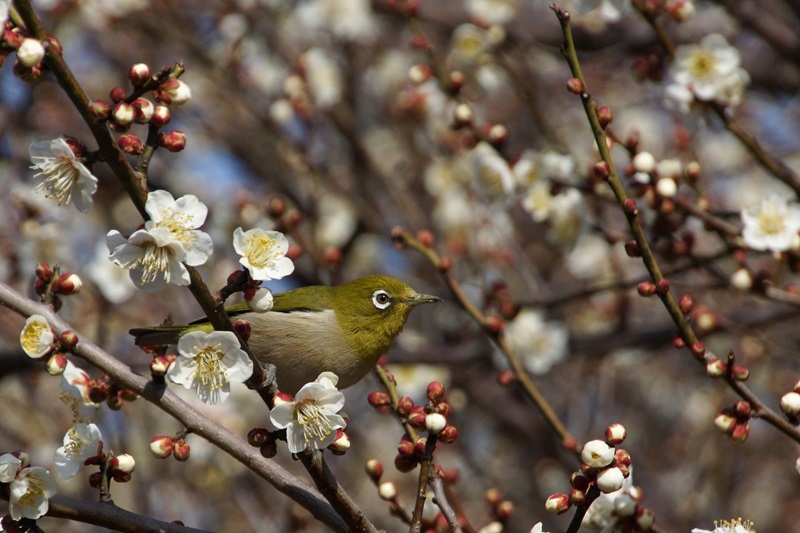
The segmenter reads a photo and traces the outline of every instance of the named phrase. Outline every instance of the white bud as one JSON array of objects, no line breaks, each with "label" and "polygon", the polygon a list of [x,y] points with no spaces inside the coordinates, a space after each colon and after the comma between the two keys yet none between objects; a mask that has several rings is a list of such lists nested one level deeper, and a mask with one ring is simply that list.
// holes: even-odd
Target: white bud
[{"label": "white bud", "polygon": [[632,165],[637,172],[651,173],[655,168],[656,162],[654,157],[650,152],[643,151],[635,155],[632,161]]},{"label": "white bud", "polygon": [[679,159],[665,159],[658,162],[655,167],[657,174],[663,178],[678,178],[682,172],[682,165]]},{"label": "white bud", "polygon": [[395,499],[397,495],[397,490],[395,484],[392,482],[387,481],[380,484],[378,488],[378,493],[380,498],[387,501],[391,501]]},{"label": "white bud", "polygon": [[490,523],[478,530],[478,533],[503,533],[503,527],[502,523],[496,521]]},{"label": "white bud", "polygon": [[125,473],[132,473],[135,468],[135,461],[133,457],[129,454],[120,454],[122,455],[115,456],[112,460],[111,466],[115,469]]},{"label": "white bud", "polygon": [[626,517],[633,516],[637,509],[637,501],[627,493],[625,493],[618,496],[614,499],[614,513],[620,517]]},{"label": "white bud", "polygon": [[111,114],[114,121],[118,124],[123,125],[130,124],[134,120],[135,116],[134,110],[132,106],[125,102],[119,102],[112,110]]},{"label": "white bud", "polygon": [[624,480],[624,476],[621,470],[615,466],[604,470],[599,473],[596,480],[596,483],[601,492],[606,493],[614,492],[622,488]]},{"label": "white bud", "polygon": [[430,433],[435,434],[439,434],[444,428],[447,424],[447,419],[442,415],[438,413],[433,413],[426,415],[425,420],[426,429]]},{"label": "white bud", "polygon": [[735,288],[742,291],[747,291],[751,289],[753,284],[753,280],[752,276],[749,271],[745,268],[740,268],[735,272],[731,275],[730,280],[731,285]]},{"label": "white bud", "polygon": [[246,302],[250,310],[257,313],[262,313],[271,310],[273,306],[273,296],[270,290],[262,287],[257,289],[256,289],[251,297],[246,299]]},{"label": "white bud", "polygon": [[17,55],[21,64],[29,68],[36,66],[41,62],[45,54],[45,49],[41,42],[36,39],[30,38],[24,38],[21,42],[17,50]]},{"label": "white bud", "polygon": [[615,450],[602,440],[593,440],[586,443],[581,453],[581,460],[588,466],[594,468],[602,468],[609,465],[614,460]]},{"label": "white bud", "polygon": [[789,392],[782,397],[780,401],[780,406],[783,412],[789,416],[797,416],[800,412],[800,395],[796,392]]},{"label": "white bud", "polygon": [[656,183],[656,190],[661,196],[669,198],[674,197],[677,192],[677,185],[676,181],[672,178],[660,178]]},{"label": "white bud", "polygon": [[191,90],[188,84],[180,80],[176,80],[178,84],[173,84],[166,89],[167,94],[170,96],[172,105],[179,106],[184,104],[190,100],[191,96]]}]

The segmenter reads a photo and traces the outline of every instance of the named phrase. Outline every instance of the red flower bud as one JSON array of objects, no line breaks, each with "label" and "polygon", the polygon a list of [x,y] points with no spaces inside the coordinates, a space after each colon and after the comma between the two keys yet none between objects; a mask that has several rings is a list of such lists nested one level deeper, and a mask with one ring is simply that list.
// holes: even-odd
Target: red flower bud
[{"label": "red flower bud", "polygon": [[605,180],[609,177],[610,173],[610,167],[608,163],[602,160],[594,163],[593,168],[594,175],[601,179]]},{"label": "red flower bud", "polygon": [[598,119],[602,128],[605,129],[607,125],[611,123],[613,119],[613,114],[611,110],[606,106],[602,106],[597,109],[597,113]]},{"label": "red flower bud", "polygon": [[126,133],[118,138],[118,145],[123,152],[132,155],[140,155],[143,151],[144,145],[139,137],[130,133]]},{"label": "red flower bud", "polygon": [[380,479],[383,473],[384,469],[382,464],[379,460],[375,459],[369,459],[366,463],[365,468],[367,473],[372,480],[377,483]]},{"label": "red flower bud", "polygon": [[430,382],[427,388],[427,396],[430,401],[434,403],[441,401],[444,396],[445,392],[444,386],[438,381]]},{"label": "red flower bud", "polygon": [[447,424],[438,435],[439,441],[443,442],[448,444],[454,442],[458,436],[458,431],[453,425]]},{"label": "red flower bud", "polygon": [[151,71],[148,65],[143,63],[139,63],[131,66],[128,72],[129,79],[134,87],[139,87],[148,81],[151,76]]},{"label": "red flower bud", "polygon": [[173,131],[159,134],[157,138],[158,145],[173,153],[181,151],[186,147],[186,137],[184,133],[178,130]]},{"label": "red flower bud", "polygon": [[412,399],[407,396],[403,396],[399,398],[398,403],[397,411],[400,416],[407,416],[411,411],[414,407],[414,403]]},{"label": "red flower bud", "polygon": [[574,77],[569,79],[567,83],[567,90],[574,94],[579,95],[585,92],[585,85],[577,78]]},{"label": "red flower bud", "polygon": [[656,291],[656,285],[649,281],[642,281],[637,286],[637,291],[640,296],[647,297],[654,295]]},{"label": "red flower bud", "polygon": [[381,391],[376,391],[368,394],[368,401],[371,406],[376,408],[383,407],[390,405],[391,401],[389,394]]},{"label": "red flower bud", "polygon": [[173,456],[176,460],[181,461],[185,461],[189,459],[190,455],[190,446],[183,438],[174,442],[173,447]]},{"label": "red flower bud", "polygon": [[683,295],[679,301],[679,307],[681,311],[684,315],[688,315],[692,311],[693,305],[693,299],[688,295]]},{"label": "red flower bud", "polygon": [[624,247],[627,255],[632,258],[636,258],[641,257],[641,250],[637,242],[633,240],[630,240],[625,243]]},{"label": "red flower bud", "polygon": [[171,118],[171,112],[167,106],[159,104],[154,106],[152,114],[149,121],[150,124],[157,128],[161,128],[170,122]]},{"label": "red flower bud", "polygon": [[54,274],[52,269],[49,264],[43,262],[38,264],[37,265],[35,271],[37,278],[45,282],[48,282],[52,280]]}]

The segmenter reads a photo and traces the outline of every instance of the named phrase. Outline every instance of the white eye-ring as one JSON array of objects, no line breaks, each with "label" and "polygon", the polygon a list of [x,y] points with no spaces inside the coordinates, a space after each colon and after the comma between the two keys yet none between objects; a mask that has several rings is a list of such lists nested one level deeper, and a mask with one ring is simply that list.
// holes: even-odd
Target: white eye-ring
[{"label": "white eye-ring", "polygon": [[372,297],[372,301],[376,308],[383,310],[389,307],[391,303],[391,298],[388,293],[384,290],[378,290],[373,293]]}]

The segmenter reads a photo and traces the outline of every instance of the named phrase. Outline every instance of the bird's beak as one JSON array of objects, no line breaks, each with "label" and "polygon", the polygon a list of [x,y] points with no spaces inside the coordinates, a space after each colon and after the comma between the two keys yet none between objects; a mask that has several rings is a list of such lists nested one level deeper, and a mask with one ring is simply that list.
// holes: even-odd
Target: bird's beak
[{"label": "bird's beak", "polygon": [[412,296],[404,300],[403,299],[403,303],[413,306],[424,303],[433,303],[441,301],[441,298],[432,295],[422,294],[417,293]]}]

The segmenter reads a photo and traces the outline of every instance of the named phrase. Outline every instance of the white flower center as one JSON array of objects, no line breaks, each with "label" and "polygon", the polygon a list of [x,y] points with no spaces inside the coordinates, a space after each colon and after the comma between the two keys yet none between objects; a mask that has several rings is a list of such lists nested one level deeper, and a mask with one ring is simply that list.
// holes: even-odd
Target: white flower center
[{"label": "white flower center", "polygon": [[758,224],[763,233],[769,235],[776,235],[782,233],[784,229],[784,224],[783,215],[780,211],[770,210],[762,210],[758,216]]},{"label": "white flower center", "polygon": [[306,443],[310,442],[309,435],[313,436],[318,440],[323,441],[333,430],[333,425],[320,407],[314,399],[306,399],[297,404],[295,411],[295,417],[302,428],[304,437]]},{"label": "white flower center", "polygon": [[72,188],[80,173],[74,163],[70,158],[63,156],[58,156],[50,158],[43,158],[42,162],[30,168],[41,170],[33,178],[44,176],[44,180],[40,186],[48,188],[51,192],[47,194],[47,198],[55,198],[60,206],[62,204],[69,205],[72,194]]},{"label": "white flower center", "polygon": [[695,79],[703,79],[711,77],[714,74],[717,63],[717,59],[710,53],[704,50],[699,50],[692,55],[688,68],[689,71]]},{"label": "white flower center", "polygon": [[40,322],[31,322],[25,327],[21,341],[22,346],[26,353],[31,353],[38,354],[41,348],[41,339],[44,333],[49,330],[49,326],[47,324]]},{"label": "white flower center", "polygon": [[202,387],[212,391],[222,388],[228,381],[226,374],[226,368],[222,361],[223,353],[219,350],[218,346],[205,346],[201,349],[194,347],[197,352],[194,358],[196,365],[194,372],[194,379],[199,380]]},{"label": "white flower center", "polygon": [[18,503],[24,506],[38,506],[39,502],[45,497],[45,493],[42,481],[39,477],[27,476],[28,486],[26,493],[19,498]]},{"label": "white flower center", "polygon": [[245,255],[251,266],[258,268],[263,268],[273,261],[277,244],[276,240],[263,235],[252,236],[248,235],[245,239]]},{"label": "white flower center", "polygon": [[139,259],[139,263],[143,266],[143,272],[141,280],[142,285],[153,282],[159,273],[163,273],[166,283],[170,283],[171,274],[170,276],[169,263],[173,252],[167,247],[159,247],[154,241],[147,244],[144,256]]},{"label": "white flower center", "polygon": [[68,430],[69,439],[70,439],[69,443],[64,446],[68,454],[79,458],[89,443],[89,441],[83,439],[73,427]]},{"label": "white flower center", "polygon": [[174,236],[174,240],[183,244],[185,249],[191,248],[191,246],[195,240],[195,234],[188,230],[191,228],[192,218],[190,214],[170,208],[167,208],[162,211],[162,219],[154,226],[167,228]]}]

